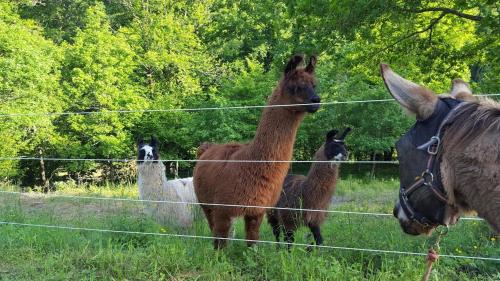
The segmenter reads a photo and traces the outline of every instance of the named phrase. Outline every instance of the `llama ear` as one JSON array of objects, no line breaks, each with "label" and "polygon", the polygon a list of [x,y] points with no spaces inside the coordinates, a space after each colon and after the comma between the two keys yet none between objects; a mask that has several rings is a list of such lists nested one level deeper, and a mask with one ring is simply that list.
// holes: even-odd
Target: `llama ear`
[{"label": "llama ear", "polygon": [[136,139],[136,143],[139,147],[143,145],[144,143],[144,141],[142,137],[137,137]]},{"label": "llama ear", "polygon": [[454,79],[452,82],[452,88],[450,94],[453,98],[466,101],[475,101],[476,99],[473,95],[471,90],[469,84],[464,81],[460,79]]},{"label": "llama ear", "polygon": [[407,80],[403,78],[394,72],[392,70],[387,64],[381,64],[380,67],[381,71],[381,75],[387,88],[390,93],[399,103],[402,107],[404,109],[410,113],[416,115],[417,119],[423,120],[428,118],[434,111],[439,98],[430,90],[415,83]]},{"label": "llama ear", "polygon": [[351,128],[349,127],[347,127],[342,134],[338,139],[340,140],[344,140],[347,135],[351,130]]},{"label": "llama ear", "polygon": [[155,136],[151,136],[150,144],[152,147],[156,147],[157,145],[157,138]]},{"label": "llama ear", "polygon": [[333,141],[335,138],[335,136],[338,132],[338,130],[334,129],[332,130],[331,130],[327,133],[326,140],[328,142]]},{"label": "llama ear", "polygon": [[303,56],[301,55],[294,55],[288,62],[285,68],[284,73],[286,75],[290,74],[290,73],[296,69],[299,64],[303,61]]},{"label": "llama ear", "polygon": [[305,71],[312,74],[313,73],[314,73],[315,66],[317,61],[317,57],[315,55],[311,55],[309,59],[309,62],[305,69]]}]

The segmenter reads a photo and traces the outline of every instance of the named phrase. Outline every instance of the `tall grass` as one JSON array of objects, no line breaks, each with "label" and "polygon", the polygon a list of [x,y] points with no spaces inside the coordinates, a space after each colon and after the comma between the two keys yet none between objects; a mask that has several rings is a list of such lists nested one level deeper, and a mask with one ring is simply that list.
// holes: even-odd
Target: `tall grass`
[{"label": "tall grass", "polygon": [[[309,253],[303,247],[295,246],[290,252],[275,245],[262,244],[248,249],[243,242],[234,241],[224,251],[213,251],[210,240],[116,233],[108,233],[0,225],[0,280],[223,280],[417,280],[421,278],[425,264],[424,257],[326,249],[316,249]],[[181,233],[195,235],[210,235],[204,219],[200,216],[192,229],[184,230],[158,225],[144,214],[141,202],[121,202],[86,199],[73,199],[29,193],[24,195],[12,194],[0,194],[0,220],[5,221],[157,233]],[[425,253],[429,244],[426,237],[410,237],[403,234],[394,218],[339,214],[332,213],[323,227],[325,245],[417,252]],[[334,209],[385,212],[390,212],[396,195],[396,181],[389,180],[367,181],[349,178],[339,183]],[[483,221],[460,221],[441,242],[441,252],[446,254],[500,257],[498,242]],[[441,258],[434,267],[433,280],[500,280],[499,262],[478,261],[463,259]],[[73,195],[136,198],[137,192],[135,186],[121,186],[109,185],[104,187],[94,187],[60,186],[56,194]],[[273,240],[270,228],[265,222],[261,228],[261,240]],[[311,243],[305,228],[296,233],[297,243]],[[236,238],[244,238],[243,223],[240,219],[236,223]]]}]

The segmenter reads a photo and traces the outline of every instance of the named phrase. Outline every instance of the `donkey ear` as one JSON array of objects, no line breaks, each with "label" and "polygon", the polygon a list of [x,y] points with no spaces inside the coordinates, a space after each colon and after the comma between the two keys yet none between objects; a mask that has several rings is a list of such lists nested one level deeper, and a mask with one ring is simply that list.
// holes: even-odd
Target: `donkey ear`
[{"label": "donkey ear", "polygon": [[288,62],[285,68],[284,73],[286,75],[290,74],[290,73],[296,69],[299,64],[303,61],[303,56],[301,55],[294,55]]},{"label": "donkey ear", "polygon": [[467,83],[460,79],[454,79],[452,82],[452,88],[450,94],[453,98],[466,101],[475,101],[476,99],[473,95],[468,83]]},{"label": "donkey ear", "polygon": [[305,69],[305,71],[312,74],[313,73],[314,73],[315,66],[317,61],[317,57],[315,55],[311,55],[309,59],[309,62]]},{"label": "donkey ear", "polygon": [[402,107],[410,113],[416,115],[417,119],[423,120],[428,118],[434,111],[439,98],[430,90],[405,79],[394,72],[392,70],[387,64],[381,64],[380,67],[381,71],[381,75],[388,90],[393,97],[399,102]]},{"label": "donkey ear", "polygon": [[335,136],[338,132],[338,130],[334,129],[332,130],[331,130],[327,133],[326,138],[326,140],[327,142],[332,141],[335,139]]}]

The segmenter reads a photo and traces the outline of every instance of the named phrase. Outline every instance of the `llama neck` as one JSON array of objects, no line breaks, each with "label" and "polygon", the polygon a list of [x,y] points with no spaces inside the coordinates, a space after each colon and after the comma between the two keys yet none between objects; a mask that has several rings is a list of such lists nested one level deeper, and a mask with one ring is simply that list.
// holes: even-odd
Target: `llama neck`
[{"label": "llama neck", "polygon": [[[311,166],[304,184],[308,185],[307,186],[308,190],[314,190],[315,193],[326,193],[331,196],[335,190],[336,182],[338,175],[338,170],[339,164],[333,164],[326,162],[314,162]],[[317,152],[314,158],[315,161],[327,161],[326,157],[324,156],[323,147],[317,151]]]},{"label": "llama neck", "polygon": [[[296,112],[284,107],[278,107],[274,108],[265,108],[264,110],[253,141],[249,145],[248,150],[252,160],[289,160],[292,158],[293,148],[297,131],[300,124],[306,113],[302,112]],[[276,103],[270,102],[269,105],[272,105]]]},{"label": "llama neck", "polygon": [[161,162],[147,162],[138,165],[138,177],[139,195],[141,199],[150,200],[152,199],[157,200],[159,195],[161,195],[164,190],[163,186],[164,187],[167,181],[165,173],[165,165]]}]

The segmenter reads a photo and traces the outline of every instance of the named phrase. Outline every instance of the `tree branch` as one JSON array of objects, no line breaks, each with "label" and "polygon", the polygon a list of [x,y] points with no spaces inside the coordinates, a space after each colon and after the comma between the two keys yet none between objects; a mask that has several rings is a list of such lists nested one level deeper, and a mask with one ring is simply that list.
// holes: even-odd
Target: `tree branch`
[{"label": "tree branch", "polygon": [[470,20],[476,21],[480,21],[484,18],[483,17],[479,15],[472,15],[460,12],[456,10],[450,9],[452,8],[436,7],[430,7],[432,8],[412,9],[406,9],[405,11],[416,13],[435,12],[437,11],[448,14],[452,14],[456,16]]},{"label": "tree branch", "polygon": [[369,56],[372,57],[391,48],[405,40],[406,40],[414,36],[428,31],[433,29],[438,22],[447,14],[446,12],[442,12],[437,18],[433,19],[429,25],[425,28],[421,30],[418,30],[407,35],[401,38],[389,45],[388,45],[374,53]]}]

